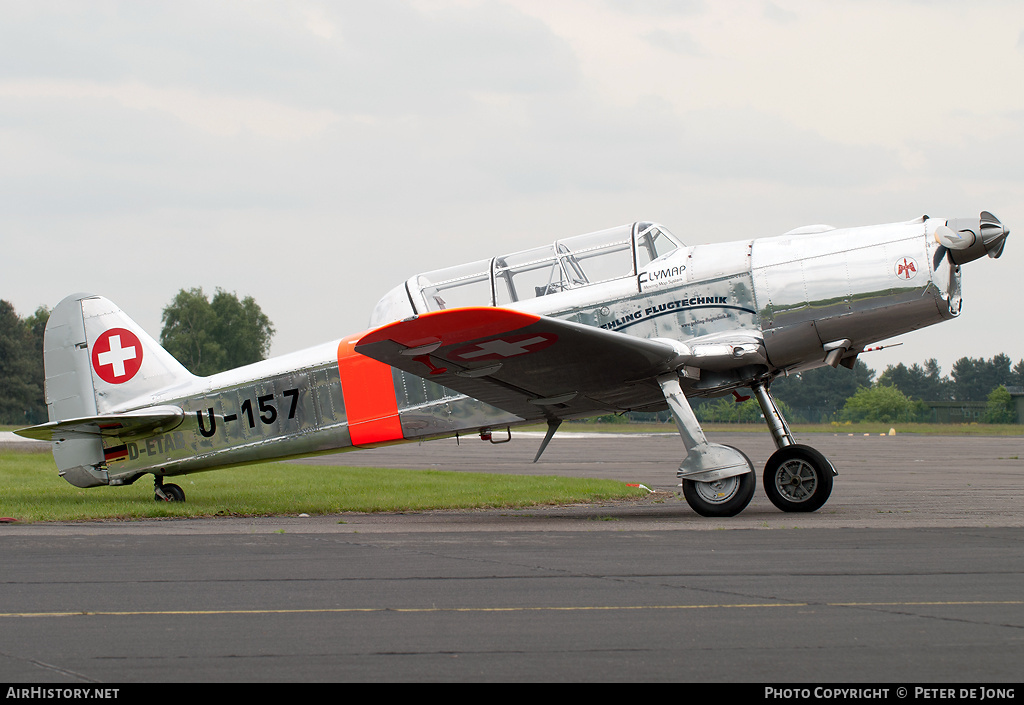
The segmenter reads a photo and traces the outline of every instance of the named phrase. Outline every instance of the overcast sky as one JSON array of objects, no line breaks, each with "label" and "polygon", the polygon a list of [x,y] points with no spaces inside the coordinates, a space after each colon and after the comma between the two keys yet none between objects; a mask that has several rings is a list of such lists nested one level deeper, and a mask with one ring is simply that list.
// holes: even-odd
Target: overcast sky
[{"label": "overcast sky", "polygon": [[1024,260],[1024,4],[1017,0],[958,2],[821,0],[432,0],[117,2],[0,0],[0,292],[23,316],[79,290],[106,295],[158,338],[161,310],[181,288],[223,289],[254,297],[276,326],[275,355],[363,330],[376,299],[410,275],[638,220],[659,221],[689,244],[775,235],[811,222],[850,226],[909,220],[919,216],[966,217],[989,209],[1013,230],[1001,260],[983,259],[964,267],[964,310],[960,319],[899,338],[905,345],[861,357],[879,373],[889,364],[937,358],[946,374],[959,356],[1024,358],[1020,289]]}]

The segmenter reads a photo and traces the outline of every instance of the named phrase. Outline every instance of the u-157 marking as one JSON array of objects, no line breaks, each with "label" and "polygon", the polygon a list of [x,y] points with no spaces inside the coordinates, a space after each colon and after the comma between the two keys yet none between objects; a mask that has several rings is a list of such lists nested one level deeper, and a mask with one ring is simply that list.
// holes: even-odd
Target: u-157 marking
[{"label": "u-157 marking", "polygon": [[[274,404],[275,394],[266,394],[256,398],[256,406],[254,410],[253,399],[247,399],[240,404],[239,411],[244,417],[250,429],[255,428],[257,417],[265,425],[273,424],[278,418],[278,410]],[[212,437],[216,432],[217,426],[213,407],[207,409],[205,421],[203,411],[196,410],[196,414],[200,433],[205,438]],[[291,399],[286,419],[293,419],[296,415],[299,393],[297,388],[282,391],[283,398]],[[239,414],[229,414],[222,416],[225,424],[239,419]]]}]

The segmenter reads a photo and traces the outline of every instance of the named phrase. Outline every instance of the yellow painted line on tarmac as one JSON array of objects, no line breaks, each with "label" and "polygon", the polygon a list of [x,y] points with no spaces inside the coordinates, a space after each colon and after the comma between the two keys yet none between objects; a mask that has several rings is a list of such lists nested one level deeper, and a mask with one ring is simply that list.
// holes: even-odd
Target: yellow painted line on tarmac
[{"label": "yellow painted line on tarmac", "polygon": [[897,607],[942,606],[992,606],[1023,605],[1024,601],[906,601],[902,602],[769,603],[707,604],[684,605],[589,606],[482,607],[376,608],[337,608],[222,610],[164,610],[108,611],[18,612],[0,613],[0,618],[43,618],[89,616],[110,616],[121,617],[144,616],[187,616],[330,614],[390,613],[486,613],[509,612],[560,612],[671,610],[748,609],[818,607]]},{"label": "yellow painted line on tarmac", "polygon": [[827,606],[844,607],[859,607],[863,606],[870,607],[913,606],[975,606],[1018,605],[1024,604],[1023,600],[1012,600],[1010,601],[915,601],[893,602],[845,602],[827,603]]},{"label": "yellow painted line on tarmac", "polygon": [[560,606],[514,607],[464,607],[396,608],[387,607],[375,608],[322,608],[230,610],[159,610],[137,611],[95,611],[16,613],[0,613],[0,618],[17,617],[117,616],[180,616],[239,615],[316,614],[377,613],[391,612],[396,613],[413,613],[474,612],[483,613],[506,612],[650,610],[712,609],[735,608],[794,607],[808,606],[801,603],[756,603],[752,604],[665,605],[641,606]]}]

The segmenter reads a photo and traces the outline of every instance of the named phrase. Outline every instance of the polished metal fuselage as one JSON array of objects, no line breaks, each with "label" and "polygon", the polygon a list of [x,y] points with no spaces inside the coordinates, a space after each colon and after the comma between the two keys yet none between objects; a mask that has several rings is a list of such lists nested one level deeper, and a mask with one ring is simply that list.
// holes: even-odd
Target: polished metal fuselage
[{"label": "polished metal fuselage", "polygon": [[[774,237],[680,248],[620,277],[506,304],[509,308],[565,319],[638,337],[751,345],[755,354],[712,358],[683,379],[686,394],[714,395],[786,372],[853,360],[867,345],[957,316],[960,307],[959,268],[942,255],[932,235],[939,222],[923,218],[911,222],[850,229],[811,228]],[[353,449],[339,351],[360,336],[353,337],[164,390],[145,399],[106,405],[102,413],[163,404],[181,406],[186,420],[172,431],[143,438],[114,438],[103,442],[108,455],[116,443],[118,457],[99,460],[95,474],[81,478],[82,485],[129,482],[149,471],[168,476],[271,459]],[[404,440],[427,439],[514,425],[525,419],[393,368],[394,395]],[[407,283],[390,292],[382,301],[371,328],[421,312]],[[651,407],[664,400],[648,397],[616,400],[608,412]]]},{"label": "polished metal fuselage", "polygon": [[[687,394],[714,395],[780,374],[842,362],[850,365],[862,349],[893,336],[955,317],[960,311],[960,273],[934,241],[934,229],[946,221],[922,218],[906,223],[844,229],[815,226],[781,236],[680,248],[626,277],[506,304],[510,308],[599,327],[635,336],[688,342],[703,341],[755,342],[763,354],[737,360],[709,360],[698,373],[682,380]],[[395,372],[400,412],[407,437],[429,436],[503,425],[514,421],[505,414],[407,373]],[[421,299],[408,289],[415,278],[389,293],[388,317],[370,321],[373,326],[423,312]],[[623,399],[608,412],[651,407],[652,398]],[[472,413],[458,413],[472,406]]]}]

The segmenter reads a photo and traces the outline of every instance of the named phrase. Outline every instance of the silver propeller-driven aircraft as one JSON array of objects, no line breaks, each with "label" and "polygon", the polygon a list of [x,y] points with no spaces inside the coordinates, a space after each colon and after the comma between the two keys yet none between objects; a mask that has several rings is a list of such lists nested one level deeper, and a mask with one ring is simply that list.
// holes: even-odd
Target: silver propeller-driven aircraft
[{"label": "silver propeller-driven aircraft", "polygon": [[829,499],[836,470],[813,448],[796,443],[769,390],[775,377],[826,365],[852,367],[859,354],[877,342],[960,315],[960,266],[983,256],[1000,257],[1008,232],[992,214],[949,220],[924,217],[904,223],[841,229],[816,224],[773,237],[687,247],[661,225],[641,222],[562,240],[537,248],[414,276],[387,293],[373,310],[369,330],[324,345],[207,377],[194,377],[111,301],[91,294],[70,295],[53,310],[45,331],[44,358],[49,422],[17,431],[23,436],[51,441],[59,474],[76,487],[131,484],[144,475],[154,474],[156,499],[184,501],[184,492],[165,477],[254,462],[476,433],[486,439],[517,424],[547,422],[538,458],[563,420],[624,411],[671,410],[685,449],[678,473],[687,502],[701,516],[732,516],[744,510],[754,494],[756,478],[752,461],[738,449],[708,442],[687,400],[752,389],[777,448],[764,467],[763,486],[770,500],[783,511],[815,511]]}]

